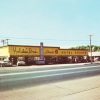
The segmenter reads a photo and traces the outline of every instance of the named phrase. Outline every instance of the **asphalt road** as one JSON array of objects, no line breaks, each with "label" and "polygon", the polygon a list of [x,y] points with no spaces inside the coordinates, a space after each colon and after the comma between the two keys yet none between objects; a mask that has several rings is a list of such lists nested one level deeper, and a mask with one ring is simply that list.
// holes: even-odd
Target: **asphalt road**
[{"label": "asphalt road", "polygon": [[43,84],[46,84],[52,82],[56,82],[65,80],[69,80],[78,78],[87,77],[100,74],[100,65],[96,64],[92,65],[87,64],[85,65],[80,65],[76,66],[78,65],[68,67],[64,66],[59,67],[39,68],[36,69],[36,68],[24,70],[20,69],[22,70],[16,71],[17,70],[7,72],[3,71],[0,72],[0,91],[2,91],[12,89],[22,88],[32,86]]},{"label": "asphalt road", "polygon": [[64,64],[56,65],[52,65],[52,68],[49,64],[49,66],[44,66],[46,65],[42,66],[39,67],[39,66],[34,67],[34,66],[30,68],[30,66],[26,66],[16,67],[12,68],[14,67],[8,68],[7,67],[5,68],[2,67],[2,69],[0,69],[0,74],[9,73],[16,73],[20,72],[33,71],[38,71],[47,70],[58,69],[62,69],[66,68],[64,69],[69,68],[81,67],[85,67],[86,65],[86,67],[91,66],[99,66],[100,64],[100,63],[93,63],[92,65],[88,63],[84,64],[75,64],[69,65],[71,64],[66,64],[62,65]]}]

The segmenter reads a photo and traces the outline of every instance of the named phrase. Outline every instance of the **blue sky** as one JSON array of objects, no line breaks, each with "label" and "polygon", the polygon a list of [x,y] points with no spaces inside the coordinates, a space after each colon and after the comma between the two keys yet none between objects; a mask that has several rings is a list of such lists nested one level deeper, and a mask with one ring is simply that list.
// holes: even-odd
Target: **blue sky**
[{"label": "blue sky", "polygon": [[[44,42],[44,45],[53,46],[69,47],[83,45],[88,45],[89,43],[89,34],[92,34],[92,44],[96,45],[100,45],[100,38],[99,40],[100,34],[100,0],[0,0],[0,39],[4,39],[8,38],[10,39],[9,43],[11,44],[32,45],[39,45],[40,42]],[[0,44],[1,46],[1,42]]]}]

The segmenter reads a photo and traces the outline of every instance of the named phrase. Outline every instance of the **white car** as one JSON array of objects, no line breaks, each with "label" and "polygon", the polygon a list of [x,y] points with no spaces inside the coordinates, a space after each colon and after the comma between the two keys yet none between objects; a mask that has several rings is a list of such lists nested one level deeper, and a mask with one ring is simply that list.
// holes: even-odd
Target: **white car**
[{"label": "white car", "polygon": [[25,66],[26,65],[25,61],[18,61],[17,64],[17,66]]},{"label": "white car", "polygon": [[11,67],[12,65],[13,64],[9,61],[4,60],[6,61],[0,61],[0,66],[3,67]]}]

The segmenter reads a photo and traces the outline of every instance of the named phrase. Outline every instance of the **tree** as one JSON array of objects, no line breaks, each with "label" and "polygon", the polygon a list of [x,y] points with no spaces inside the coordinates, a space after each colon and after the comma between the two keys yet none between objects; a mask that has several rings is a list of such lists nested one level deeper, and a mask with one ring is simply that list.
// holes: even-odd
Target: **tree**
[{"label": "tree", "polygon": [[[85,46],[81,45],[83,46],[72,47],[69,49],[84,49],[89,50],[90,48],[90,46],[89,45]],[[100,51],[100,46],[92,45],[92,51]]]}]

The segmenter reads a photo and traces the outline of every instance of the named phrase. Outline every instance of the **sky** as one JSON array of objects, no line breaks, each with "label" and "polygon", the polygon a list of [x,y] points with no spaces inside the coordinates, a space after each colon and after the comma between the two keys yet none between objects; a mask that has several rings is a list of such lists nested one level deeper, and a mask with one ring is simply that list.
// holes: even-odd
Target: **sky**
[{"label": "sky", "polygon": [[[100,38],[99,40],[100,34],[100,0],[0,0],[0,40],[5,39],[10,39],[8,44],[25,45],[40,45],[40,42],[43,42],[45,46],[59,46],[63,48],[73,47],[83,45],[89,45],[89,34],[93,35],[92,38],[92,44],[95,45],[100,45]],[[1,46],[3,44],[1,43],[0,43]]]}]

